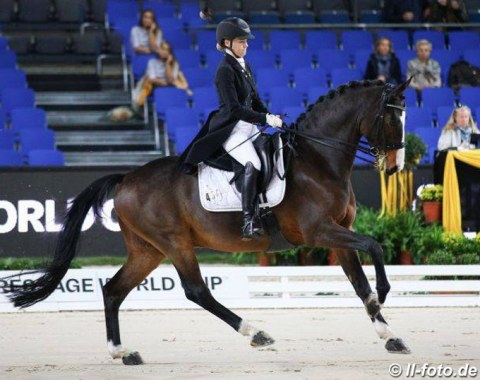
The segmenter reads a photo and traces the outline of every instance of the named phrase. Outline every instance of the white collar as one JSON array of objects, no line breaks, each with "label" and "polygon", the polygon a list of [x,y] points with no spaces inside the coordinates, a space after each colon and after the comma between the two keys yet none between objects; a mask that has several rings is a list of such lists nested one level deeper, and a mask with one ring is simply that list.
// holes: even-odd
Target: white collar
[{"label": "white collar", "polygon": [[238,58],[234,56],[232,51],[230,49],[226,49],[226,53],[228,54],[237,60],[237,62],[243,67],[241,68],[245,68],[245,62],[244,58]]}]

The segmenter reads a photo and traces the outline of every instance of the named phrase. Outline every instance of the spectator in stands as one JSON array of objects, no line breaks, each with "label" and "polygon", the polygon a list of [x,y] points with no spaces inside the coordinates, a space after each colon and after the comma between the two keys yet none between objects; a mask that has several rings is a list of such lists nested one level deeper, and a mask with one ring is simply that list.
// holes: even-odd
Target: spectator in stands
[{"label": "spectator in stands", "polygon": [[159,58],[153,58],[148,61],[146,72],[143,78],[138,83],[134,91],[134,101],[138,106],[142,106],[145,102],[147,98],[152,92],[154,87],[160,87],[173,86],[186,91],[190,96],[192,94],[187,81],[181,70],[178,62],[175,58],[171,45],[167,42],[163,40],[157,52]]},{"label": "spectator in stands", "polygon": [[157,24],[155,14],[152,10],[145,9],[141,14],[140,20],[138,25],[132,28],[130,36],[130,40],[132,48],[137,54],[152,54],[157,52],[162,42],[162,32]]},{"label": "spectator in stands", "polygon": [[479,133],[475,122],[472,117],[470,108],[466,106],[461,106],[454,109],[442,132],[438,142],[438,150],[445,150],[455,148],[459,150],[474,148],[470,143],[470,137],[472,133]]},{"label": "spectator in stands", "polygon": [[432,49],[432,44],[426,39],[417,40],[416,49],[417,57],[409,61],[408,60],[407,76],[406,74],[407,79],[413,76],[410,86],[418,90],[428,87],[441,87],[441,68],[438,62],[430,58],[430,56]]},{"label": "spectator in stands", "polygon": [[431,0],[430,14],[427,20],[431,22],[450,23],[461,23],[467,21],[468,15],[465,4],[463,0]]},{"label": "spectator in stands", "polygon": [[375,52],[372,53],[367,63],[366,71],[363,79],[368,79],[373,80],[378,79],[390,84],[398,84],[402,82],[402,77],[400,63],[393,51],[392,43],[388,38],[382,37],[375,44]]},{"label": "spectator in stands", "polygon": [[385,2],[383,10],[383,17],[385,22],[400,23],[419,23],[423,21],[425,14],[428,10],[428,0],[390,0]]}]

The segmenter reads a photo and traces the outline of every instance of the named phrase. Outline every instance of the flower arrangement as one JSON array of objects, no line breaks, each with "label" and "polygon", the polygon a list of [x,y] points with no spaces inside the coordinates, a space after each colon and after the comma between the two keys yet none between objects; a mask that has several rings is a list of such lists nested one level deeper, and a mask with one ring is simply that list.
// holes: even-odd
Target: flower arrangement
[{"label": "flower arrangement", "polygon": [[426,185],[421,191],[420,195],[420,199],[424,202],[431,202],[442,201],[443,199],[443,186],[438,184],[436,185]]}]

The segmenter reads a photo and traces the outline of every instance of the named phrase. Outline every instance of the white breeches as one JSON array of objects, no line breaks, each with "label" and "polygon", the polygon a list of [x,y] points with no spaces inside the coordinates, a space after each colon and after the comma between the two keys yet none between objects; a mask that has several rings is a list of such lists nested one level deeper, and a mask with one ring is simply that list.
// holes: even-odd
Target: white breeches
[{"label": "white breeches", "polygon": [[253,142],[258,135],[253,138],[249,139],[251,136],[255,135],[258,131],[256,126],[252,124],[243,121],[239,121],[233,129],[231,134],[223,144],[224,149],[236,160],[244,166],[250,161],[257,170],[261,171],[261,163],[254,147]]}]

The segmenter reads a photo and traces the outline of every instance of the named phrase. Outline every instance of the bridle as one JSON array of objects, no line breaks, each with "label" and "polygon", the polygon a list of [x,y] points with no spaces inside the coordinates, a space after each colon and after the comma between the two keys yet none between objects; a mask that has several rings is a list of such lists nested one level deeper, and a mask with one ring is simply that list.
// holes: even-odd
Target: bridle
[{"label": "bridle", "polygon": [[[385,128],[383,128],[385,113],[388,108],[392,108],[400,110],[403,112],[406,108],[403,106],[388,103],[389,97],[395,86],[391,84],[386,84],[381,95],[379,111],[376,115],[370,135],[375,136],[376,145],[371,145],[367,142],[361,140],[356,144],[349,143],[338,139],[327,137],[319,137],[313,136],[298,129],[298,125],[294,123],[289,126],[285,123],[280,129],[289,134],[289,135],[298,136],[314,143],[342,151],[346,154],[354,155],[359,159],[375,165],[380,160],[385,157],[388,151],[401,149],[405,147],[405,143],[387,144],[386,139]],[[358,151],[374,158],[375,161],[359,156]],[[289,137],[289,142],[290,151],[294,152],[293,143],[293,139]]]}]

